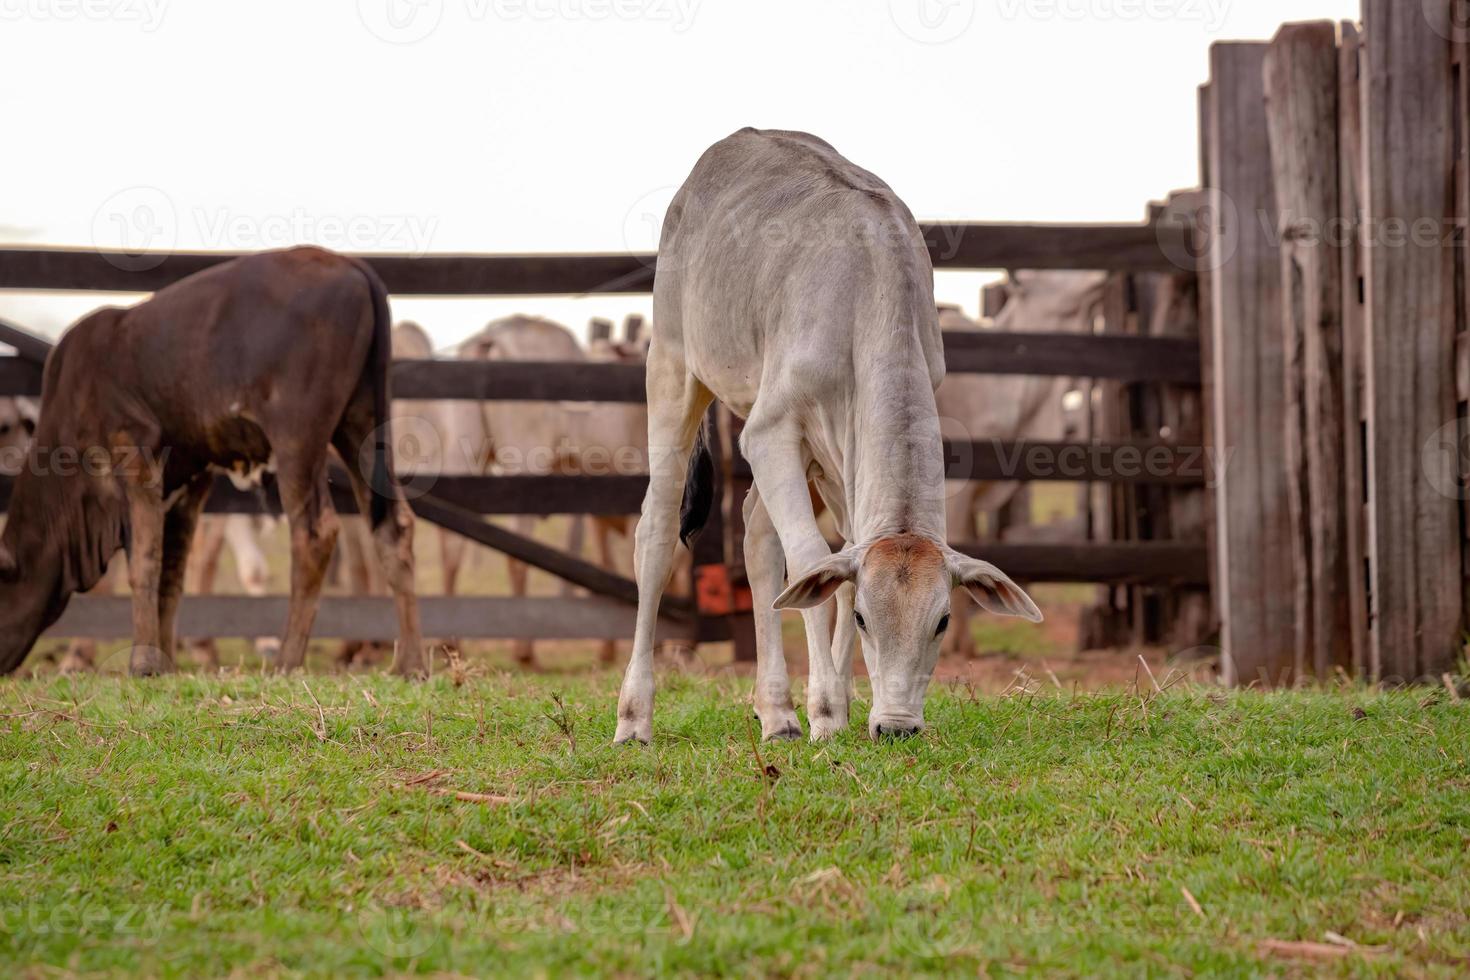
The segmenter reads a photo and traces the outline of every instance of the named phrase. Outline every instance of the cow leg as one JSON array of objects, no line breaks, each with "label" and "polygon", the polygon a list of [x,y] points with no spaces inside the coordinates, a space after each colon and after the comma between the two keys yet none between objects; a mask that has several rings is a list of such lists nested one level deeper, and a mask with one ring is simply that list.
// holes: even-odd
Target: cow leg
[{"label": "cow leg", "polygon": [[[586,517],[582,515],[570,515],[566,551],[574,557],[581,558],[583,554],[585,539]],[[576,594],[576,586],[569,582],[563,580],[560,587],[560,596],[566,599]]]},{"label": "cow leg", "polygon": [[[393,596],[399,625],[399,638],[390,672],[402,677],[423,678],[428,674],[423,645],[416,594],[413,542],[415,529],[414,515],[392,475],[392,462],[389,458],[389,483],[394,489],[387,515],[378,525],[370,529],[381,572]],[[374,436],[369,400],[366,411],[349,410],[332,442],[345,461],[361,460],[362,452],[370,450]],[[365,476],[372,468],[349,464],[348,471],[359,510],[369,522],[374,491]]]},{"label": "cow leg", "polygon": [[[255,518],[245,515],[232,515],[224,519],[224,541],[229,545],[242,589],[247,596],[258,598],[268,595],[269,566],[258,540],[260,529]],[[280,646],[279,639],[274,637],[260,637],[255,640],[254,647],[259,657],[272,658],[278,654]]]},{"label": "cow leg", "polygon": [[457,582],[466,551],[466,543],[463,537],[453,532],[439,528],[441,565],[443,578],[443,591],[446,596],[456,595]]},{"label": "cow leg", "polygon": [[[194,550],[191,565],[194,581],[190,591],[199,595],[213,595],[219,564],[225,541],[224,528],[226,518],[204,516],[196,529]],[[196,638],[190,640],[189,647],[196,660],[210,666],[218,666],[218,656],[215,641],[211,638]]]},{"label": "cow leg", "polygon": [[278,670],[289,672],[302,667],[319,603],[321,589],[339,531],[339,521],[331,503],[325,476],[324,461],[319,458],[305,465],[293,461],[281,467],[278,477],[278,487],[289,527],[291,544],[291,589],[288,616],[278,663]]},{"label": "cow leg", "polygon": [[172,671],[174,664],[164,648],[160,627],[161,587],[165,533],[165,511],[160,479],[150,478],[127,486],[130,522],[129,572],[133,628],[133,646],[130,653],[129,670],[133,676],[152,676]]},{"label": "cow leg", "polygon": [[846,582],[838,591],[836,597],[836,623],[833,639],[832,656],[837,675],[850,705],[855,696],[853,668],[853,649],[857,639],[854,615],[855,599],[855,585]]},{"label": "cow leg", "polygon": [[[523,562],[507,556],[506,561],[512,596],[516,598],[524,598],[528,595],[529,567]],[[513,655],[517,663],[523,667],[530,667],[534,665],[534,641],[527,639],[513,641]],[[515,529],[521,536],[530,537],[534,535],[537,519],[528,515],[519,515],[514,520]]]},{"label": "cow leg", "polygon": [[[343,532],[340,540],[342,546],[336,556],[343,572],[348,593],[354,596],[371,596],[380,594],[372,571],[376,560],[367,518],[360,516],[342,517]],[[360,640],[342,640],[335,659],[340,667],[349,667],[360,654],[366,660],[365,652],[370,644]]]},{"label": "cow leg", "polygon": [[184,587],[190,550],[203,508],[213,484],[212,476],[207,472],[187,484],[183,494],[165,514],[159,583],[159,599],[158,616],[161,647],[167,660],[174,661],[177,641],[177,613]]},{"label": "cow leg", "polygon": [[798,739],[803,735],[792,701],[781,626],[781,613],[772,607],[783,586],[784,560],[779,539],[756,490],[751,488],[744,503],[745,525],[744,551],[746,568],[752,592],[757,658],[754,707],[761,724],[763,739]]},{"label": "cow leg", "polygon": [[[817,524],[810,495],[799,430],[785,417],[767,418],[756,409],[742,434],[742,448],[751,465],[755,485],[783,548],[787,578],[792,580],[832,553]],[[846,726],[848,714],[847,683],[840,677],[832,657],[832,607],[824,605],[803,612],[809,656],[808,703],[813,740],[825,739]]]},{"label": "cow leg", "polygon": [[664,357],[657,345],[650,350],[647,375],[649,455],[650,481],[635,534],[635,567],[639,594],[634,643],[619,698],[615,742],[621,744],[636,740],[645,744],[651,741],[654,688],[653,660],[658,608],[671,571],[678,542],[679,517],[689,461],[703,415],[713,396],[697,379],[687,373],[681,357]]},{"label": "cow leg", "polygon": [[[596,540],[599,561],[602,567],[611,572],[618,572],[611,545],[611,527],[607,519],[594,516],[591,520],[593,534]],[[617,642],[611,639],[602,641],[599,652],[599,662],[605,666],[610,666],[617,661]]]}]

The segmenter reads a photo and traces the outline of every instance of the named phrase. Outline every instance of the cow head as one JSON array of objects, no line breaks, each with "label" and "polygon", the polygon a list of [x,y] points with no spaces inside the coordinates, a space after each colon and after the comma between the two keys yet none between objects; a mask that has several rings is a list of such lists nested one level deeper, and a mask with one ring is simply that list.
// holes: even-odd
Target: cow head
[{"label": "cow head", "polygon": [[961,554],[928,538],[905,533],[880,538],[865,547],[846,549],[827,558],[794,582],[775,600],[776,609],[809,609],[831,598],[845,582],[855,584],[854,614],[872,686],[873,703],[869,718],[870,736],[911,735],[923,729],[925,695],[940,653],[940,643],[948,627],[951,592],[962,586],[984,610],[1041,622],[1041,614],[1027,594],[995,566]]}]

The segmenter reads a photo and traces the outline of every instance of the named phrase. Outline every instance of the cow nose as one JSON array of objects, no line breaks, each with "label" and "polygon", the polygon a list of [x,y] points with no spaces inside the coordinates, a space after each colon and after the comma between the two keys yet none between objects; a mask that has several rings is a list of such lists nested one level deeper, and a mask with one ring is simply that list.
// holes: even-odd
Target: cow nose
[{"label": "cow nose", "polygon": [[912,737],[922,729],[918,723],[894,722],[880,722],[875,727],[876,737],[881,738],[891,738],[900,739]]}]

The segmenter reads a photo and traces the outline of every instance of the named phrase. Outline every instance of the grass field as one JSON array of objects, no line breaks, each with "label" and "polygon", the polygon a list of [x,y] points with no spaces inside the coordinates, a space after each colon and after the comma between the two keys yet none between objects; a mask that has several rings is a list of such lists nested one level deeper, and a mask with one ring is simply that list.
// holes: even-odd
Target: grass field
[{"label": "grass field", "polygon": [[146,682],[97,677],[0,681],[0,976],[139,972],[176,975],[690,973],[824,975],[860,972],[974,973],[1463,974],[1470,959],[1470,706],[1444,691],[1222,694],[1197,688],[1074,696],[1051,689],[1001,698],[942,688],[930,699],[931,730],[911,742],[871,743],[856,730],[828,745],[752,745],[745,681],[671,674],[663,679],[652,748],[612,748],[613,679],[500,675],[408,685],[375,676],[181,676]]}]

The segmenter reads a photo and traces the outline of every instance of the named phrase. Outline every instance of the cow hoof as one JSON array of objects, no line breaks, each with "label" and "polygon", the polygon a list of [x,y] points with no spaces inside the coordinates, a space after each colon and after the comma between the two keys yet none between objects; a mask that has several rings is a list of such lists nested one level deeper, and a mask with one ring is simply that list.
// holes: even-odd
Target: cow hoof
[{"label": "cow hoof", "polygon": [[614,740],[614,745],[625,745],[634,744],[647,746],[651,743],[651,721],[641,721],[630,719],[621,719],[618,724]]},{"label": "cow hoof", "polygon": [[833,738],[846,728],[846,719],[813,717],[810,721],[810,742],[823,742]]},{"label": "cow hoof", "polygon": [[762,741],[788,741],[801,739],[803,735],[800,723],[794,711],[788,707],[769,712],[767,717],[762,720]]}]

